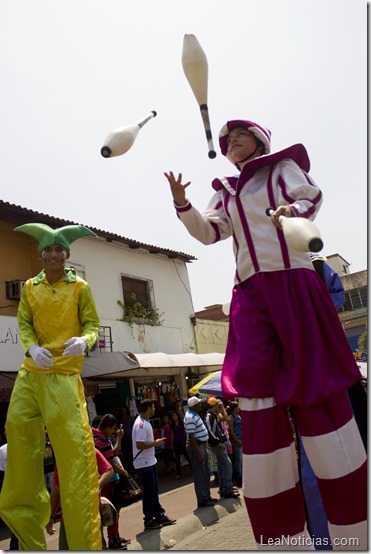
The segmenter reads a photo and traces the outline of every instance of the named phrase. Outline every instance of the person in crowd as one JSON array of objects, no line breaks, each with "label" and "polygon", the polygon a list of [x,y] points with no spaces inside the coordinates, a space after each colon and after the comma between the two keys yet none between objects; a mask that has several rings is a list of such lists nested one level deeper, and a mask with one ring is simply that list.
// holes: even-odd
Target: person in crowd
[{"label": "person in crowd", "polygon": [[222,431],[225,436],[227,440],[226,445],[227,453],[231,459],[232,453],[232,447],[230,437],[231,433],[230,426],[230,419],[227,412],[222,399],[218,407],[218,411],[217,415],[221,426]]},{"label": "person in crowd", "polygon": [[161,424],[160,420],[156,417],[156,421],[153,421],[152,426],[153,426],[154,440],[160,439],[164,439],[162,442],[156,443],[155,450],[155,454],[157,458],[159,454],[161,454],[165,449],[165,438],[162,433]]},{"label": "person in crowd", "polygon": [[81,225],[70,225],[55,230],[44,224],[33,223],[20,226],[16,230],[30,235],[39,242],[38,251],[44,268],[37,276],[27,280],[23,288],[17,314],[21,342],[25,355],[14,385],[7,414],[6,429],[8,440],[8,462],[0,502],[0,515],[18,538],[21,550],[46,550],[44,528],[50,517],[49,494],[45,485],[43,469],[45,446],[45,427],[48,432],[58,466],[65,507],[64,520],[70,549],[89,550],[101,549],[100,520],[95,450],[89,422],[83,384],[80,376],[83,366],[84,355],[97,341],[100,323],[89,283],[78,277],[74,269],[66,267],[71,243],[81,237],[97,235]]},{"label": "person in crowd", "polygon": [[5,427],[2,423],[2,425],[0,425],[0,447],[5,444],[6,444],[6,434]]},{"label": "person in crowd", "polygon": [[[4,479],[7,461],[7,444],[5,441],[0,447],[0,494]],[[9,546],[9,550],[19,550],[19,545],[17,537],[12,532],[11,534],[10,542]],[[4,439],[6,442],[6,433],[4,429]]]},{"label": "person in crowd", "polygon": [[121,449],[119,455],[123,465],[129,473],[133,472],[134,468],[132,460],[132,431],[133,421],[128,412],[128,410],[125,406],[121,408],[120,415],[118,418],[118,424],[123,426],[124,433],[121,444]]},{"label": "person in crowd", "polygon": [[242,487],[242,423],[240,413],[239,403],[236,401],[229,401],[228,410],[230,421],[230,435],[232,447],[232,457],[233,477],[238,487]]},{"label": "person in crowd", "polygon": [[[280,222],[280,216],[315,219],[322,202],[322,192],[309,174],[310,164],[305,146],[297,144],[271,154],[271,132],[263,126],[248,120],[236,119],[227,122],[220,131],[219,142],[222,154],[237,167],[238,173],[232,176],[216,178],[212,184],[214,192],[206,211],[200,213],[185,196],[190,182],[183,182],[182,174],[166,173],[178,217],[193,237],[207,246],[232,237],[236,269],[229,319],[229,333],[222,373],[222,393],[225,398],[239,398],[243,430],[243,447],[244,497],[257,544],[262,545],[273,539],[287,537],[293,548],[297,538],[303,541],[311,540],[306,528],[306,516],[293,445],[293,435],[288,416],[288,404],[294,413],[307,455],[318,480],[332,538],[343,539],[356,536],[362,549],[367,547],[366,453],[353,414],[346,390],[362,378],[325,285],[314,269],[308,254],[297,250],[287,241]],[[260,428],[259,434],[248,430]]]},{"label": "person in crowd", "polygon": [[208,411],[205,422],[208,433],[208,439],[211,449],[217,460],[217,464],[220,496],[224,498],[238,498],[240,495],[237,490],[233,487],[232,478],[233,468],[227,449],[227,438],[223,431],[219,417],[219,414],[225,411],[222,401],[214,397],[210,397],[208,401]]},{"label": "person in crowd", "polygon": [[153,400],[149,399],[145,399],[140,402],[139,409],[139,414],[134,423],[132,431],[133,453],[133,463],[136,470],[140,476],[143,488],[142,506],[144,518],[144,530],[159,529],[165,526],[175,524],[177,520],[169,518],[166,514],[165,510],[160,504],[158,488],[157,461],[155,454],[155,447],[162,445],[165,439],[164,436],[155,440],[152,426],[149,420],[154,416],[155,410],[155,405]]},{"label": "person in crowd", "polygon": [[49,492],[53,489],[54,484],[53,479],[53,475],[55,467],[55,459],[53,449],[51,444],[46,429],[45,432],[45,442],[44,465],[44,473],[45,483]]},{"label": "person in crowd", "polygon": [[[57,466],[56,465],[53,474],[53,481],[54,485],[50,493],[51,518],[45,528],[49,535],[55,535],[56,529],[54,526],[55,522],[60,520],[59,537],[59,550],[69,550],[63,518],[63,505],[61,499],[59,479]],[[104,487],[109,483],[114,473],[112,466],[98,449],[95,450],[98,472],[99,495]],[[102,542],[104,538],[102,533]]]},{"label": "person in crowd", "polygon": [[[215,486],[219,486],[219,480],[217,468],[217,461],[216,457],[213,452],[208,441],[207,440],[206,447],[207,459],[209,470],[213,488]],[[204,423],[205,423],[208,410],[207,398],[201,398],[201,407],[197,413],[201,418]],[[215,502],[217,499],[213,498],[211,499]]]},{"label": "person in crowd", "polygon": [[339,311],[346,301],[344,287],[338,273],[329,266],[325,257],[314,253],[309,253],[310,259],[315,270],[323,281],[330,295],[336,310]]},{"label": "person in crowd", "polygon": [[176,471],[176,475],[175,479],[180,479],[182,474],[181,463],[181,455],[183,455],[189,464],[192,469],[191,460],[187,451],[186,445],[186,441],[187,437],[183,421],[180,418],[177,412],[173,412],[171,416],[172,418],[171,426],[173,435],[173,446],[174,450]]},{"label": "person in crowd", "polygon": [[171,474],[175,466],[174,458],[173,435],[172,429],[170,425],[168,415],[165,415],[162,417],[161,434],[165,439],[164,444],[164,448],[163,452],[165,467],[165,471],[167,475]]},{"label": "person in crowd", "polygon": [[217,499],[211,497],[210,486],[210,470],[208,461],[207,450],[208,432],[204,422],[200,416],[200,412],[202,408],[202,401],[194,395],[187,402],[188,408],[185,414],[184,420],[184,424],[187,435],[187,449],[191,462],[195,491],[197,499],[197,504],[198,508],[213,506],[217,503]]},{"label": "person in crowd", "polygon": [[0,446],[0,492],[2,487],[5,474],[6,465],[7,461],[7,443],[5,442],[4,444]]},{"label": "person in crowd", "polygon": [[[98,429],[92,428],[95,447],[100,451],[111,465],[114,471],[114,474],[109,483],[106,484],[101,494],[112,501],[113,497],[114,487],[115,482],[119,480],[121,475],[128,478],[129,474],[122,465],[118,454],[121,448],[121,442],[124,432],[121,425],[117,430],[117,420],[115,416],[111,414],[105,414],[99,421]],[[107,526],[108,544],[109,549],[121,549],[126,547],[131,540],[120,537],[119,532],[119,520],[120,512],[118,508],[118,519],[111,525]],[[111,438],[116,433],[116,442],[114,446],[112,445]]]}]

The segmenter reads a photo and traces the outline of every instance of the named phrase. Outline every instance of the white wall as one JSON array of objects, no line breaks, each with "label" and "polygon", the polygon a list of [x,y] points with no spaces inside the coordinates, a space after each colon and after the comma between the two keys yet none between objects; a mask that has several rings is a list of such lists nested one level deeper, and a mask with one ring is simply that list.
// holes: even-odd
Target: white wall
[{"label": "white wall", "polygon": [[212,353],[214,352],[225,353],[227,343],[229,327],[229,322],[197,319],[196,322],[195,332],[196,336],[198,353]]},{"label": "white wall", "polygon": [[[136,353],[161,351],[169,353],[195,352],[194,332],[190,317],[194,315],[187,265],[179,259],[170,259],[164,254],[151,254],[146,250],[130,248],[118,243],[110,243],[103,239],[94,239],[86,238],[72,243],[70,261],[85,267],[85,276],[92,289],[101,321],[101,325],[110,326],[112,330],[113,350],[128,350]],[[123,300],[121,277],[122,273],[153,281],[155,302],[164,322],[161,326],[133,325],[132,330],[126,322],[117,321],[122,315],[122,310],[116,300]]]}]

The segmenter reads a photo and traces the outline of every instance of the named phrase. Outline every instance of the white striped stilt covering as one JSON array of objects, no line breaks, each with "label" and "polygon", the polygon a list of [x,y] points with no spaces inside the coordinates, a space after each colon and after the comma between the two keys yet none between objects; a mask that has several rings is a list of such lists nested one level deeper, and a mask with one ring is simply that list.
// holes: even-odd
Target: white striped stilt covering
[{"label": "white striped stilt covering", "polygon": [[[282,405],[276,405],[274,398],[249,399],[239,398],[243,428],[243,488],[245,501],[258,547],[278,549],[313,549],[312,539],[306,529],[306,520],[304,504],[300,483],[292,428],[287,407]],[[308,407],[292,407],[307,455],[317,479],[328,520],[333,549],[367,550],[367,462],[366,453],[357,428],[346,391],[329,398],[326,402]]]}]

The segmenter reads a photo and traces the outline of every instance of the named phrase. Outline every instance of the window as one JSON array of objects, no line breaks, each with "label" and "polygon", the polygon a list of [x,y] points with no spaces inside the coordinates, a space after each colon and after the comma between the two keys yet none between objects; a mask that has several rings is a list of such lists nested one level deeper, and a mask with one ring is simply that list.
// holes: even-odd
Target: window
[{"label": "window", "polygon": [[367,291],[367,287],[363,287],[356,289],[352,290],[346,293],[346,300],[344,306],[342,307],[342,311],[350,311],[355,310],[361,308],[366,308],[368,305]]},{"label": "window", "polygon": [[20,300],[22,290],[25,283],[25,280],[14,280],[12,281],[5,281],[5,283],[6,299],[11,300]]},{"label": "window", "polygon": [[164,320],[162,319],[163,313],[160,313],[155,304],[153,281],[128,275],[121,275],[124,302],[118,300],[117,302],[123,310],[123,317],[119,320],[127,322],[131,328],[134,323],[154,326],[158,326],[162,325]]},{"label": "window", "polygon": [[86,275],[85,266],[74,262],[70,260],[68,260],[67,267],[71,267],[75,269],[78,276],[84,280],[86,280]]},{"label": "window", "polygon": [[354,310],[355,309],[360,308],[362,307],[361,298],[360,298],[358,289],[349,292],[351,301]]},{"label": "window", "polygon": [[88,357],[93,353],[97,351],[102,352],[113,352],[113,345],[111,327],[109,326],[100,326],[97,340],[93,346],[84,354]]},{"label": "window", "polygon": [[111,327],[109,326],[100,326],[98,340],[97,345],[100,350],[100,352],[112,352],[113,350],[113,343],[112,338]]},{"label": "window", "polygon": [[352,309],[352,308],[349,292],[345,293],[345,303],[341,308],[342,311],[351,311]]},{"label": "window", "polygon": [[134,293],[136,301],[140,303],[146,310],[155,310],[155,305],[153,283],[152,281],[126,275],[122,275],[122,283],[124,303],[125,305],[129,305],[132,301]]},{"label": "window", "polygon": [[358,288],[361,301],[361,305],[364,307],[368,307],[368,293],[367,288],[366,286],[359,289]]}]

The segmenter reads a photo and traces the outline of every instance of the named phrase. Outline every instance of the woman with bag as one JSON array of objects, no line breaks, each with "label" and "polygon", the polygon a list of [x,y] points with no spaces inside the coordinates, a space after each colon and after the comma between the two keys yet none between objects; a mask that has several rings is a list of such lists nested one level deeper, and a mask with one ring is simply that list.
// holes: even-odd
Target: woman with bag
[{"label": "woman with bag", "polygon": [[[117,430],[117,420],[115,416],[111,414],[105,414],[102,418],[99,424],[98,429],[92,428],[93,435],[95,446],[104,456],[111,465],[115,473],[113,479],[107,484],[102,492],[103,496],[107,497],[111,502],[112,500],[115,482],[119,480],[121,475],[128,477],[128,472],[124,469],[118,456],[121,446],[121,440],[124,433],[121,425]],[[120,537],[119,532],[119,508],[115,506],[118,511],[118,519],[111,525],[107,526],[108,543],[109,549],[123,549],[132,541]],[[114,447],[109,437],[113,436],[116,433],[116,442]]]}]

